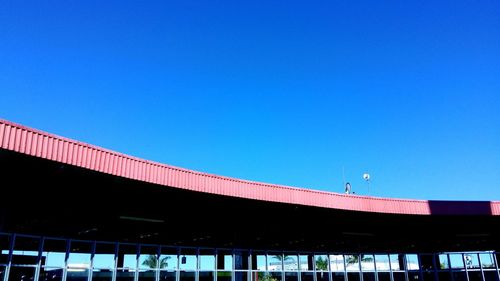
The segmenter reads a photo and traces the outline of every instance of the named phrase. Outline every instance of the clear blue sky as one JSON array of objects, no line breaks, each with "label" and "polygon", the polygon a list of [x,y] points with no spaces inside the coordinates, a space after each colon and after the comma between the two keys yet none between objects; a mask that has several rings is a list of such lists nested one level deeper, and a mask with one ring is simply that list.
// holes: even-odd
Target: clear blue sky
[{"label": "clear blue sky", "polygon": [[372,174],[371,195],[423,199],[500,200],[500,1],[468,1],[149,1],[4,1],[0,2],[0,117],[54,133],[147,159],[207,172],[252,180],[339,192],[343,191],[342,167],[357,194],[368,194],[361,174],[367,170]]}]

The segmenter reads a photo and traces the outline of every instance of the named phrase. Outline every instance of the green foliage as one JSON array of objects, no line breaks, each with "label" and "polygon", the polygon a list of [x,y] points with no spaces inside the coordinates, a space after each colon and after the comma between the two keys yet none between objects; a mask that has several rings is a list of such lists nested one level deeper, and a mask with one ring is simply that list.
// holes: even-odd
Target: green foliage
[{"label": "green foliage", "polygon": [[[147,266],[152,269],[156,269],[158,265],[158,260],[156,255],[148,255],[148,256],[141,264]],[[164,257],[163,256],[160,260],[159,268],[162,269],[167,267],[168,265],[168,259],[170,259],[169,255]]]},{"label": "green foliage", "polygon": [[316,270],[328,271],[328,260],[325,258],[324,260],[323,257],[319,256],[320,257],[316,258]]}]

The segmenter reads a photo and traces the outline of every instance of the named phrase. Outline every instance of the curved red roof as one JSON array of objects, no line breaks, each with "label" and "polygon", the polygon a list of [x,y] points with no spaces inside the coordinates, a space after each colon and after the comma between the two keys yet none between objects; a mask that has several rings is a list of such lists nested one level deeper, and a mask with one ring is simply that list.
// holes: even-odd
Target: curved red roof
[{"label": "curved red roof", "polygon": [[350,195],[250,181],[204,173],[167,165],[130,156],[88,144],[69,139],[0,119],[0,148],[96,171],[103,173],[160,185],[206,193],[259,200],[345,210],[394,214],[425,215],[463,214],[468,215],[500,215],[500,201],[487,202],[463,201],[436,201],[397,199]]}]

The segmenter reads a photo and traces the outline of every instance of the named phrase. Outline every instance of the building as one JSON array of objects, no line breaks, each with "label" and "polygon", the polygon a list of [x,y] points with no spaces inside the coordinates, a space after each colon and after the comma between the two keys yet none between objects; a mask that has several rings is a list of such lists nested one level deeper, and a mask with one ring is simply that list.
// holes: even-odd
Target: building
[{"label": "building", "polygon": [[208,174],[148,161],[54,135],[0,119],[0,171],[1,175],[0,226],[0,281],[20,280],[27,281],[280,281],[459,281],[500,280],[497,261],[500,242],[500,202],[433,201],[380,198],[334,193],[254,182]]}]

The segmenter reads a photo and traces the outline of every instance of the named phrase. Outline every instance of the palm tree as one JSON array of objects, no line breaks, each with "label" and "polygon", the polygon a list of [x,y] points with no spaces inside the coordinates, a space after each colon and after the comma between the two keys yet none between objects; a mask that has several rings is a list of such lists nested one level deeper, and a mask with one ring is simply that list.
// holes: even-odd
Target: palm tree
[{"label": "palm tree", "polygon": [[292,260],[292,257],[288,255],[273,255],[275,256],[271,256],[280,261],[285,261]]},{"label": "palm tree", "polygon": [[353,264],[358,263],[361,259],[361,262],[368,262],[373,261],[373,257],[366,257],[362,254],[360,255],[349,255],[346,260],[346,263],[349,264]]},{"label": "palm tree", "polygon": [[[148,256],[141,264],[149,267],[153,269],[156,269],[158,264],[158,260],[156,255],[148,255]],[[159,259],[160,262],[159,267],[161,269],[166,268],[168,265],[168,259],[172,258],[169,256],[165,256]]]},{"label": "palm tree", "polygon": [[317,257],[315,262],[316,266],[316,270],[319,271],[327,271],[328,269],[328,260],[325,258],[324,260],[323,257],[319,256],[320,257]]}]

